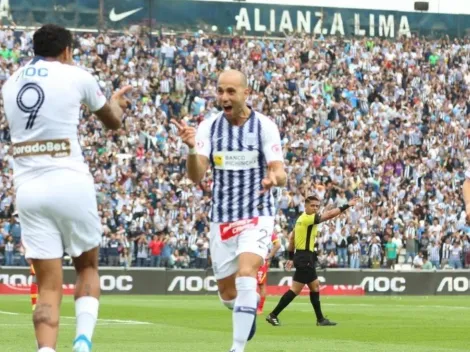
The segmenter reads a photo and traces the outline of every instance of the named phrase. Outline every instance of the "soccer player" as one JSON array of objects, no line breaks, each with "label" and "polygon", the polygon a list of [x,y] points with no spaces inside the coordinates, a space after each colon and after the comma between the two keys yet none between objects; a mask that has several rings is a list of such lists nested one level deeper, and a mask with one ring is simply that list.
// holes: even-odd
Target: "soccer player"
[{"label": "soccer player", "polygon": [[323,316],[320,303],[320,284],[315,270],[314,247],[318,229],[318,224],[334,218],[356,204],[357,199],[350,200],[348,204],[341,207],[327,211],[321,215],[317,213],[320,206],[320,199],[315,195],[311,195],[306,198],[305,203],[305,212],[298,217],[294,230],[290,236],[288,248],[289,254],[289,259],[286,264],[286,269],[290,270],[294,264],[296,270],[293,277],[293,283],[289,290],[282,296],[278,304],[272,312],[267,316],[266,320],[275,327],[280,325],[278,317],[281,312],[299,295],[305,285],[309,286],[310,292],[310,300],[316,315],[318,326],[333,326],[337,323],[330,321]]},{"label": "soccer player", "polygon": [[35,272],[33,264],[31,262],[30,267],[30,274],[32,277],[32,282],[30,288],[30,295],[31,299],[32,309],[34,311],[36,307],[38,295],[38,287]]},{"label": "soccer player", "polygon": [[124,96],[132,87],[124,87],[113,95],[108,104],[96,81],[91,74],[72,64],[72,36],[69,30],[50,24],[42,27],[34,33],[33,44],[35,57],[17,71],[7,80],[2,89],[5,113],[10,127],[14,162],[14,178],[17,208],[22,227],[22,237],[26,258],[31,260],[35,270],[39,289],[39,295],[33,319],[39,352],[54,352],[57,341],[63,278],[62,259],[64,251],[72,256],[77,275],[75,294],[75,303],[77,326],[73,352],[90,352],[91,341],[98,314],[100,289],[98,269],[98,253],[102,230],[97,210],[96,196],[93,179],[83,157],[77,133],[81,103],[86,104],[97,116],[108,129],[120,129],[123,109],[128,103]]},{"label": "soccer player", "polygon": [[188,176],[194,183],[200,183],[209,167],[213,169],[213,180],[210,229],[210,245],[214,274],[217,280],[220,299],[226,307],[233,310],[233,341],[230,352],[243,352],[246,344],[253,336],[256,330],[257,292],[257,273],[268,253],[268,248],[274,227],[275,206],[271,187],[284,186],[287,178],[285,170],[279,131],[275,123],[265,116],[253,110],[245,104],[249,93],[246,76],[239,71],[227,70],[220,75],[217,88],[218,102],[223,111],[211,118],[203,121],[196,130],[182,122],[172,121],[177,127],[182,141],[190,148],[187,163]]},{"label": "soccer player", "polygon": [[277,235],[274,231],[271,237],[271,248],[270,252],[265,260],[264,264],[259,268],[257,278],[258,286],[260,297],[260,301],[258,305],[257,314],[262,314],[266,298],[266,293],[267,275],[271,260],[279,250],[281,246]]}]

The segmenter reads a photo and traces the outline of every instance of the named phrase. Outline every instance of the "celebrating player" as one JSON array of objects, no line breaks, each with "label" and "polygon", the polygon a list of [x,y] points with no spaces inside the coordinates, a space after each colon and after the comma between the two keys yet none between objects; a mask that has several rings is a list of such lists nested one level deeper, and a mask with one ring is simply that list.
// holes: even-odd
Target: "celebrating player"
[{"label": "celebrating player", "polygon": [[281,247],[277,234],[274,231],[271,237],[272,247],[268,256],[265,260],[264,264],[259,268],[257,277],[258,283],[258,287],[260,295],[260,301],[258,305],[257,314],[262,314],[266,298],[266,293],[267,275],[271,260]]},{"label": "celebrating player", "polygon": [[318,326],[332,326],[337,324],[330,321],[323,316],[320,303],[320,285],[315,269],[314,250],[315,240],[317,236],[318,224],[326,221],[332,219],[356,204],[356,199],[351,200],[348,204],[338,208],[330,210],[322,214],[317,214],[320,205],[320,201],[316,195],[311,195],[306,198],[305,203],[305,211],[297,220],[294,230],[290,236],[288,249],[289,253],[289,259],[286,264],[286,269],[290,270],[294,264],[296,270],[294,274],[292,287],[281,298],[278,304],[272,312],[267,316],[266,320],[275,327],[280,325],[278,317],[281,312],[289,305],[302,290],[306,284],[310,290],[310,300],[316,315]]},{"label": "celebrating player", "polygon": [[239,71],[227,70],[220,75],[217,88],[218,102],[223,111],[212,118],[202,122],[197,131],[183,122],[172,121],[179,130],[179,134],[185,144],[190,148],[187,163],[188,176],[193,182],[198,183],[202,180],[209,166],[213,169],[213,181],[210,232],[210,245],[214,274],[218,282],[219,296],[223,304],[233,311],[233,342],[230,352],[243,352],[247,341],[253,337],[256,328],[257,292],[257,273],[268,253],[268,248],[274,226],[275,207],[271,187],[284,186],[286,179],[279,131],[274,122],[265,116],[252,110],[245,103],[249,93],[246,76]]},{"label": "celebrating player", "polygon": [[10,77],[2,88],[5,110],[11,133],[12,146],[14,161],[14,179],[18,212],[22,227],[22,237],[26,258],[31,259],[36,273],[39,290],[39,295],[33,319],[39,352],[54,352],[57,341],[63,278],[62,261],[64,250],[72,256],[77,275],[75,294],[75,303],[77,324],[76,337],[73,346],[74,352],[90,352],[91,341],[98,314],[100,289],[98,270],[98,252],[102,231],[97,209],[96,196],[93,179],[84,160],[77,134],[81,103],[85,103],[98,117],[108,129],[118,129],[121,125],[122,110],[128,103],[123,95],[131,89],[126,87],[115,93],[108,104],[92,74],[72,65],[72,36],[69,30],[53,25],[44,25],[33,35],[34,58]]}]

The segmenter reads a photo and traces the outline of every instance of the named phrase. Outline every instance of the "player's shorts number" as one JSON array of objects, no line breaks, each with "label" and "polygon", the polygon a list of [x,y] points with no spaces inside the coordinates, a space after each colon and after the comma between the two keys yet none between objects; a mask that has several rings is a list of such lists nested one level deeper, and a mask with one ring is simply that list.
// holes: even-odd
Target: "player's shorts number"
[{"label": "player's shorts number", "polygon": [[[20,109],[25,113],[29,113],[29,117],[25,129],[31,129],[38,114],[40,109],[44,102],[44,92],[42,88],[38,84],[34,83],[26,83],[21,89],[18,94],[17,99],[17,104]],[[35,92],[36,98],[32,97],[31,101],[25,102],[24,97],[27,92]]]}]

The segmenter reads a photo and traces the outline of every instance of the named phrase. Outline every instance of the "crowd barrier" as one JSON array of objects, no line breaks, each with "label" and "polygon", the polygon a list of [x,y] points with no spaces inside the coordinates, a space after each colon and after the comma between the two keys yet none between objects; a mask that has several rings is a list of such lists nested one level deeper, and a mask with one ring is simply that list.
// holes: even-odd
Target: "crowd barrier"
[{"label": "crowd barrier", "polygon": [[[427,296],[436,295],[470,295],[470,271],[466,270],[440,271],[405,271],[401,272],[386,270],[364,270],[330,269],[328,270],[319,270],[318,274],[322,289],[323,295],[423,295]],[[193,295],[216,294],[217,290],[216,281],[211,270],[172,270],[145,268],[100,268],[101,289],[103,294],[169,295]],[[29,293],[29,286],[31,279],[28,268],[0,267],[0,294],[24,294]],[[268,273],[268,294],[281,294],[287,290],[292,281],[292,272],[273,269]],[[75,271],[71,268],[64,268],[64,295],[73,293],[75,278]]]}]

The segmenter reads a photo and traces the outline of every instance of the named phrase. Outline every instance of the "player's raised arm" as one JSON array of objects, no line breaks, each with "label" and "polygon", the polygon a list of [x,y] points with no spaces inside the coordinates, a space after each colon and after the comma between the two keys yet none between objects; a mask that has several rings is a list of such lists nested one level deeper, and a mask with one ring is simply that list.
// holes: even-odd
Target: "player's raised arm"
[{"label": "player's raised arm", "polygon": [[347,205],[344,205],[338,208],[334,208],[334,209],[324,212],[321,216],[319,220],[319,223],[321,223],[329,220],[334,218],[351,207],[355,206],[358,200],[358,198],[354,198],[349,201]]},{"label": "player's raised arm", "polygon": [[193,182],[197,184],[201,182],[208,168],[209,164],[210,145],[209,130],[205,128],[205,123],[203,122],[197,131],[194,127],[189,126],[183,121],[179,122],[173,119],[170,121],[177,127],[179,136],[181,137],[183,142],[190,148],[186,164],[187,168],[188,176]]},{"label": "player's raised arm", "polygon": [[132,86],[125,86],[112,95],[110,101],[105,103],[100,109],[94,112],[94,113],[105,126],[107,128],[112,130],[116,130],[120,128],[122,124],[122,117],[124,109],[126,109],[129,102],[125,95],[132,90]]}]

